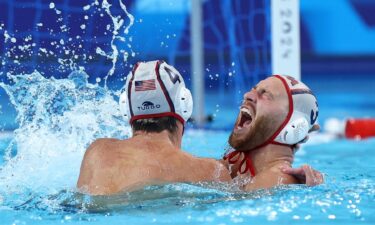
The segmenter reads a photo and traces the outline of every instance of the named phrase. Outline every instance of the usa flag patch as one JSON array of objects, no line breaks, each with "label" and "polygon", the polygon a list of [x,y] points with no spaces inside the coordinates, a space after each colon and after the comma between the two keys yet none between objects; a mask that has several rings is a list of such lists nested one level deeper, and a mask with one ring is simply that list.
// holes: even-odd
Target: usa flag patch
[{"label": "usa flag patch", "polygon": [[156,79],[149,79],[151,80],[135,81],[135,91],[145,91],[154,90],[156,89],[155,80]]}]

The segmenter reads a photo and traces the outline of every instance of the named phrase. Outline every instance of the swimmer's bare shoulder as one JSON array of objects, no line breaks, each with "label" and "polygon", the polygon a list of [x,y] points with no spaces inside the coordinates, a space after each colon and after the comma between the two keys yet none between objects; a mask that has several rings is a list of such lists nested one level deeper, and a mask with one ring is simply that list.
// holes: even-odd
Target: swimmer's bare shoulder
[{"label": "swimmer's bare shoulder", "polygon": [[294,176],[289,175],[282,172],[279,165],[271,168],[267,170],[261,172],[254,177],[248,184],[244,186],[244,190],[247,191],[251,191],[261,189],[266,189],[281,185],[293,184],[297,184],[299,183]]},{"label": "swimmer's bare shoulder", "polygon": [[[133,142],[129,140],[120,140],[112,138],[101,138],[93,142],[86,151],[82,161],[80,173],[77,183],[77,187],[80,191],[94,195],[102,195],[115,193],[127,188],[133,188],[138,185],[139,178],[137,178],[139,174],[131,171],[134,166],[136,157],[135,151],[127,151],[135,148]],[[134,167],[134,171],[138,171],[138,169]]]},{"label": "swimmer's bare shoulder", "polygon": [[[93,190],[104,185],[101,184],[107,183],[106,173],[108,170],[108,165],[111,160],[108,155],[108,145],[117,139],[102,138],[96,140],[89,146],[84,155],[81,166],[80,173],[77,183],[77,186],[81,191],[89,193],[93,193]],[[105,190],[97,190],[98,193]]]}]

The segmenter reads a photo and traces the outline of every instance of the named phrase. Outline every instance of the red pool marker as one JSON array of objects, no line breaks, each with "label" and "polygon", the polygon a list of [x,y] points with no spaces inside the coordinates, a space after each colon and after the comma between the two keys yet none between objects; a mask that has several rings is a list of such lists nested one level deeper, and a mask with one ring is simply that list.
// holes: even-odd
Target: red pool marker
[{"label": "red pool marker", "polygon": [[357,139],[362,139],[371,137],[375,137],[375,118],[369,118],[367,119],[348,119],[346,122],[345,130],[345,134],[346,138]]}]

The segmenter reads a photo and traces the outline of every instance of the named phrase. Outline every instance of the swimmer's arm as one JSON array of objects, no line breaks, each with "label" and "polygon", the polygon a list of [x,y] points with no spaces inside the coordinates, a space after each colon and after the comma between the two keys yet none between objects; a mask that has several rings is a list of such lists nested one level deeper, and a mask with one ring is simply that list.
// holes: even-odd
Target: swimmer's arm
[{"label": "swimmer's arm", "polygon": [[232,179],[238,176],[238,172],[240,163],[241,160],[238,160],[238,162],[233,164],[231,164],[227,161],[229,160],[224,159],[221,159],[217,161],[219,162],[226,167],[229,172]]},{"label": "swimmer's arm", "polygon": [[293,184],[297,184],[299,183],[293,176],[283,173],[278,169],[274,169],[274,170],[267,171],[256,175],[250,182],[242,188],[246,191],[252,191],[260,189],[266,189],[281,185]]},{"label": "swimmer's arm", "polygon": [[216,160],[223,165],[228,169],[229,169],[229,164],[228,160],[222,159],[218,159],[220,160]]},{"label": "swimmer's arm", "polygon": [[211,181],[228,182],[232,180],[228,170],[225,165],[224,165],[219,161],[215,159],[209,158],[199,158],[199,160],[195,162],[195,166],[192,168],[195,168],[194,174],[190,172],[191,175],[195,177],[196,180],[193,182],[206,181]]}]

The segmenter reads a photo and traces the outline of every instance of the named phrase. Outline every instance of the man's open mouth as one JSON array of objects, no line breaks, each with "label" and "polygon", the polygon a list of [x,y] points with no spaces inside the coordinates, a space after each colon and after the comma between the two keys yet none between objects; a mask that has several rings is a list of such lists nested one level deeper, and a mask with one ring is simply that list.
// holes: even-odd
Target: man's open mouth
[{"label": "man's open mouth", "polygon": [[237,122],[236,130],[241,130],[241,129],[249,127],[251,124],[253,119],[253,115],[250,111],[249,109],[242,107],[240,110],[240,118],[238,124]]}]

